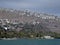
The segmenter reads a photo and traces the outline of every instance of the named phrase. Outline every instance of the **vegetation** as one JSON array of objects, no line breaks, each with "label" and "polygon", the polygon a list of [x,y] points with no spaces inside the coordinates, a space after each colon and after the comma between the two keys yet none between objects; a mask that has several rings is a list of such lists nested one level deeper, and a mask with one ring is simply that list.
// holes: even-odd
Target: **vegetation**
[{"label": "vegetation", "polygon": [[[57,39],[60,39],[60,34],[53,32],[49,31],[45,31],[45,27],[44,29],[42,25],[41,27],[41,24],[37,24],[35,25],[26,23],[23,28],[23,29],[19,31],[13,30],[6,30],[1,27],[0,28],[0,38],[15,38],[13,37],[20,38],[40,38],[44,36],[48,36],[46,35],[51,36]],[[23,25],[22,23],[21,25]],[[15,24],[15,26],[16,26],[16,25]]]},{"label": "vegetation", "polygon": [[[0,38],[15,38],[13,37],[20,38],[34,38],[39,37],[40,38],[44,36],[45,34],[44,33],[40,33],[30,32],[27,33],[22,31],[18,32],[14,31],[4,31],[0,30]],[[52,33],[53,32],[49,33],[53,35],[51,36],[57,39],[60,39],[60,34],[54,33],[56,32]]]}]

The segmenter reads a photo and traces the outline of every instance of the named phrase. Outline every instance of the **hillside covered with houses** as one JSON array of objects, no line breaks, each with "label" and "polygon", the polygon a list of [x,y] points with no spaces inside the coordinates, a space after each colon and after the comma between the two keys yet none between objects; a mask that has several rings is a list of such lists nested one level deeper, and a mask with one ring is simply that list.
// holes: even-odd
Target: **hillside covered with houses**
[{"label": "hillside covered with houses", "polygon": [[[11,35],[13,36],[14,35],[14,37],[40,37],[44,35],[48,35],[47,37],[51,38],[49,36],[55,37],[55,35],[57,35],[57,37],[60,36],[60,17],[57,16],[51,15],[50,14],[45,14],[45,13],[38,13],[38,12],[29,11],[29,10],[15,10],[15,9],[0,8],[0,34],[1,36],[0,37],[4,37],[4,33],[6,37],[9,37],[9,36],[6,36],[6,35],[10,35],[11,38]],[[34,36],[32,36],[33,34]],[[44,36],[46,38],[46,36]],[[14,33],[11,32],[14,32]],[[27,35],[27,34],[29,34]],[[11,34],[10,34],[11,33]],[[13,35],[12,35],[13,34]],[[14,34],[15,34],[15,35]],[[20,34],[20,35],[19,34]],[[25,34],[25,35],[24,35]]]}]

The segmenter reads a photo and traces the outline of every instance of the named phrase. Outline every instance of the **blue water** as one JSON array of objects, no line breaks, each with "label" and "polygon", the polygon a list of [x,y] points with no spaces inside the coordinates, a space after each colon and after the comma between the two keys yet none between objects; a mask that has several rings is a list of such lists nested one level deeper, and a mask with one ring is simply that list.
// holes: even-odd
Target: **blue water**
[{"label": "blue water", "polygon": [[47,40],[41,39],[43,40],[33,39],[19,39],[17,40],[0,40],[0,45],[60,45],[60,40],[56,39],[51,40]]}]

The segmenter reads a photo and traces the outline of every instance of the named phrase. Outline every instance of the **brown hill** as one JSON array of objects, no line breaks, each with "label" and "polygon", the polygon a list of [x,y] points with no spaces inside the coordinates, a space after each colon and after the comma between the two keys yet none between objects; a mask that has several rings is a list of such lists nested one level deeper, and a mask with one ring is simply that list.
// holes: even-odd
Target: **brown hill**
[{"label": "brown hill", "polygon": [[0,19],[8,19],[9,21],[15,23],[13,22],[26,23],[37,24],[35,23],[40,24],[45,28],[43,29],[46,29],[47,31],[51,31],[60,33],[60,18],[57,17],[52,15],[44,14],[37,13],[33,12],[33,13],[29,11],[25,10],[27,11],[14,10],[10,9],[0,9]]}]

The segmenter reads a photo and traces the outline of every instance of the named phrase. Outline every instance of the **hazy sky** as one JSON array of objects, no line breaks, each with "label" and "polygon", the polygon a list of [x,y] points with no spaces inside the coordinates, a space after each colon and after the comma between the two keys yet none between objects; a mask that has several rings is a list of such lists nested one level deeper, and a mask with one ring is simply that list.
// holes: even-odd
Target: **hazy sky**
[{"label": "hazy sky", "polygon": [[0,0],[0,7],[3,8],[1,7],[6,8],[21,9],[27,9],[35,11],[43,12],[48,13],[55,14],[60,16],[60,0]]}]

